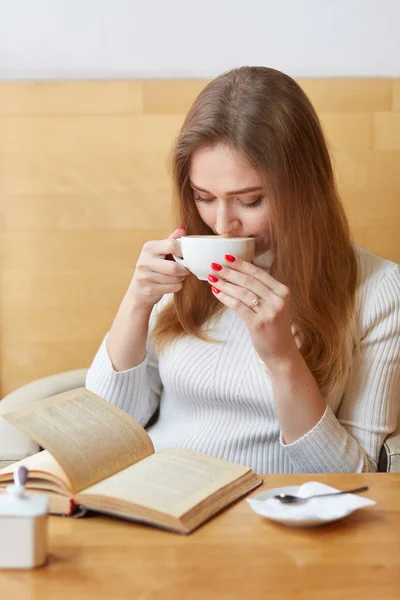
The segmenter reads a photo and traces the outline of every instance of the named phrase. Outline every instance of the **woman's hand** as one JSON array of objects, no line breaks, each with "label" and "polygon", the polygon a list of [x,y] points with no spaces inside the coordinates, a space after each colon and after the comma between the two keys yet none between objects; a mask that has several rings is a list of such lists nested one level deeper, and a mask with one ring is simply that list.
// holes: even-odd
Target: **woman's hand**
[{"label": "woman's hand", "polygon": [[241,259],[226,255],[226,260],[230,263],[230,267],[223,266],[213,263],[210,268],[209,282],[212,286],[213,293],[223,304],[237,313],[247,325],[255,350],[266,366],[272,368],[287,359],[299,354],[291,329],[289,311],[289,289],[284,285],[280,283],[265,271]]},{"label": "woman's hand", "polygon": [[170,235],[168,239],[146,242],[138,259],[133,277],[128,290],[127,295],[134,306],[151,309],[162,297],[165,294],[173,293],[179,291],[182,287],[182,282],[189,273],[188,269],[182,265],[172,260],[165,260],[167,256],[173,254],[181,257],[180,245],[175,240],[185,234],[185,229],[180,227]]},{"label": "woman's hand", "polygon": [[231,263],[230,267],[213,264],[209,278],[214,294],[222,303],[236,312],[247,325],[255,350],[268,369],[271,378],[274,400],[281,429],[283,441],[287,444],[294,443],[311,430],[321,419],[326,409],[326,403],[313,376],[296,345],[290,324],[289,289],[263,270],[238,258],[226,256],[226,260]]}]

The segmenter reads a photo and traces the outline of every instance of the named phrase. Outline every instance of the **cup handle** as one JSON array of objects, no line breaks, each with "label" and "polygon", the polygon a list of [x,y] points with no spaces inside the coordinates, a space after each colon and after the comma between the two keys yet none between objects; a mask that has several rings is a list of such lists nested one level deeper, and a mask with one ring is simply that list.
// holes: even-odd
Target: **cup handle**
[{"label": "cup handle", "polygon": [[[172,254],[172,256],[177,263],[181,264],[187,268],[189,267],[187,265],[183,258],[177,256]],[[181,249],[181,238],[178,238],[174,241],[178,242],[178,243]]]}]

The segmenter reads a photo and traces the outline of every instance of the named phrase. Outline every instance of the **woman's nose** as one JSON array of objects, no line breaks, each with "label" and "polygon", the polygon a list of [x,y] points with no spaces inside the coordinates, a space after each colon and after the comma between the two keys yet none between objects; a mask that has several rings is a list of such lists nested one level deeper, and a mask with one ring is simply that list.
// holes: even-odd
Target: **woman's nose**
[{"label": "woman's nose", "polygon": [[215,230],[218,235],[228,235],[236,232],[240,225],[239,219],[233,214],[226,210],[223,208],[218,210],[216,219]]}]

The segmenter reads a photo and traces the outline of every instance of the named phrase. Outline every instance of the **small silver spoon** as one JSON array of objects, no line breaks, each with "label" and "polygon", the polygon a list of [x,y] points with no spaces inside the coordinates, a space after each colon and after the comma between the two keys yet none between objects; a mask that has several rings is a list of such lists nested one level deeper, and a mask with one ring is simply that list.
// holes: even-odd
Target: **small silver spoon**
[{"label": "small silver spoon", "polygon": [[358,493],[364,492],[368,490],[368,487],[364,486],[365,487],[361,487],[345,491],[327,493],[325,494],[316,494],[305,498],[293,495],[287,494],[282,493],[274,496],[274,498],[285,504],[302,504],[313,498],[318,498],[330,496],[337,496],[345,494]]}]

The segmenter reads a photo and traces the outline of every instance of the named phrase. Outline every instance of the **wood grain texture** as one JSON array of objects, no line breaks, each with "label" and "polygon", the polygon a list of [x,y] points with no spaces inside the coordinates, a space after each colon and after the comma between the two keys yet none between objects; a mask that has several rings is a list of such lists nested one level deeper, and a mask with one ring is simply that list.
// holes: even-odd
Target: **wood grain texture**
[{"label": "wood grain texture", "polygon": [[379,112],[374,115],[374,146],[377,150],[386,151],[400,151],[400,112],[391,111],[393,112]]},{"label": "wood grain texture", "polygon": [[162,188],[169,189],[169,180],[167,172],[168,152],[155,149],[149,152],[144,151],[133,153],[119,152],[109,154],[104,150],[94,148],[92,153],[78,151],[72,155],[66,152],[43,152],[36,154],[22,153],[4,154],[0,163],[0,175],[3,193],[15,195],[21,194],[32,195],[38,194],[42,195],[53,194],[59,195],[74,194],[110,193],[132,191],[149,191]]},{"label": "wood grain texture", "polygon": [[0,115],[18,115],[22,116],[35,115],[62,115],[135,114],[141,114],[143,110],[143,84],[139,81],[68,81],[50,82],[34,82],[23,84],[16,82],[1,84],[0,105]]},{"label": "wood grain texture", "polygon": [[373,113],[377,111],[392,110],[393,80],[385,78],[380,79],[358,78],[302,78],[297,80],[312,102],[318,113],[324,112],[343,113]]},{"label": "wood grain texture", "polygon": [[394,111],[400,111],[400,79],[397,79],[393,81],[393,85],[392,104],[391,109]]},{"label": "wood grain texture", "polygon": [[[32,379],[68,369],[88,366],[96,349],[109,325],[132,274],[140,249],[147,239],[164,237],[173,227],[170,211],[170,185],[167,167],[170,148],[189,107],[208,80],[140,80],[132,81],[40,82],[0,83],[0,303],[1,325],[0,348],[0,395],[5,394]],[[329,142],[343,199],[356,241],[380,255],[400,262],[399,232],[400,228],[400,80],[380,79],[298,79],[316,108]]]},{"label": "wood grain texture", "polygon": [[142,83],[143,89],[143,112],[146,114],[186,114],[190,108],[191,104],[209,81],[205,79],[187,80],[183,79],[178,82],[175,80],[147,80]]},{"label": "wood grain texture", "polygon": [[44,116],[0,116],[0,150],[1,154],[16,153],[26,154],[62,152],[74,154],[78,153],[103,154],[107,155],[116,153],[137,152],[168,151],[174,138],[178,133],[183,119],[183,115],[102,115]]},{"label": "wood grain texture", "polygon": [[[40,600],[97,600],[104,598],[119,600],[143,599],[150,600],[205,600],[212,599],[235,600],[295,600],[299,599],[316,600],[398,600],[400,585],[400,555],[398,548],[400,525],[400,506],[398,500],[400,474],[318,474],[318,481],[342,490],[365,485],[370,486],[366,496],[376,501],[376,505],[354,512],[345,519],[322,527],[299,529],[286,527],[263,518],[253,512],[244,498],[188,536],[182,536],[135,523],[97,516],[87,519],[49,518],[49,552],[47,564],[43,567],[29,572],[0,571],[0,587],[3,599]],[[298,485],[315,479],[315,475],[264,475],[264,489],[288,485]]]}]

